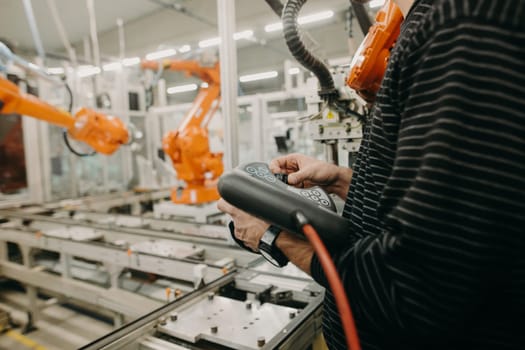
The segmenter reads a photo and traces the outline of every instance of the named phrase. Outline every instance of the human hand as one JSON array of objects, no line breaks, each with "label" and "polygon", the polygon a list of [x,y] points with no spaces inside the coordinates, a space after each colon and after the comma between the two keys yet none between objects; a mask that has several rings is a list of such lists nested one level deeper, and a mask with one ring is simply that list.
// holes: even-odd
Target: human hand
[{"label": "human hand", "polygon": [[304,188],[319,186],[329,193],[334,193],[344,199],[346,197],[352,174],[352,169],[345,168],[297,153],[288,155],[279,157],[271,161],[269,165],[270,169],[273,173],[283,173],[288,174],[288,184],[295,187]]},{"label": "human hand", "polygon": [[235,230],[234,234],[237,239],[241,240],[244,244],[255,252],[258,251],[259,242],[264,233],[270,225],[267,223],[233,206],[221,198],[216,205],[218,209],[223,212],[230,215],[234,223]]}]

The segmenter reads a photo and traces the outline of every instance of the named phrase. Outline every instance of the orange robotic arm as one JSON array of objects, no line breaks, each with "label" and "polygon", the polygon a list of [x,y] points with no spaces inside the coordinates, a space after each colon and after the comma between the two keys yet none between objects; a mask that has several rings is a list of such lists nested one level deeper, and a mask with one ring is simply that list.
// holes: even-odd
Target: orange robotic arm
[{"label": "orange robotic arm", "polygon": [[368,102],[373,102],[378,91],[385,73],[391,48],[393,47],[400,32],[400,27],[403,20],[403,16],[397,5],[391,0],[387,0],[383,7],[379,10],[376,16],[376,21],[357,50],[351,63],[351,70],[347,82],[348,86],[356,90],[359,95]]},{"label": "orange robotic arm", "polygon": [[[196,204],[209,202],[220,199],[216,186],[212,184],[223,172],[222,153],[214,153],[210,151],[207,126],[217,107],[220,94],[220,73],[219,62],[212,67],[202,67],[198,61],[165,60],[161,63],[164,69],[183,71],[190,75],[196,76],[208,84],[207,88],[202,86],[190,109],[186,114],[181,124],[177,130],[168,132],[163,139],[163,150],[170,157],[175,168],[179,179],[184,180],[187,186],[181,191],[174,189],[171,196],[172,202],[184,204]],[[159,63],[155,61],[145,61],[141,63],[143,69],[159,70]]]},{"label": "orange robotic arm", "polygon": [[40,100],[36,97],[28,94],[23,94],[15,84],[1,77],[0,78],[0,114],[19,114],[33,117],[67,129],[72,138],[85,143],[92,147],[97,152],[109,155],[116,151],[121,145],[127,143],[129,138],[128,130],[119,118],[105,115],[86,108],[80,109],[74,116],[67,112],[58,109]]}]

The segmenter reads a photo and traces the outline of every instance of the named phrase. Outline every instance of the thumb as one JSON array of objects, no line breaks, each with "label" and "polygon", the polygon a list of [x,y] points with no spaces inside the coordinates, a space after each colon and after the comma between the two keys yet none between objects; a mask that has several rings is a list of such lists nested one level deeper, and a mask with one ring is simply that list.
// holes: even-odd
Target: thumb
[{"label": "thumb", "polygon": [[303,170],[299,170],[299,171],[289,174],[287,180],[289,185],[296,186],[304,182],[304,181],[307,177],[307,172]]}]

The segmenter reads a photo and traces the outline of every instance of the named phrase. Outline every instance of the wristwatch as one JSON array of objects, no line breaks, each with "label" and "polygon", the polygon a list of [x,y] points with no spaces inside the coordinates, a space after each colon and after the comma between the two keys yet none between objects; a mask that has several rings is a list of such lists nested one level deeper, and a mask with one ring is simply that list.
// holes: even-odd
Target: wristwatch
[{"label": "wristwatch", "polygon": [[273,225],[271,225],[265,232],[260,240],[258,248],[262,256],[269,262],[275,266],[279,267],[283,267],[287,264],[289,260],[275,244],[277,238],[281,231],[281,229]]}]

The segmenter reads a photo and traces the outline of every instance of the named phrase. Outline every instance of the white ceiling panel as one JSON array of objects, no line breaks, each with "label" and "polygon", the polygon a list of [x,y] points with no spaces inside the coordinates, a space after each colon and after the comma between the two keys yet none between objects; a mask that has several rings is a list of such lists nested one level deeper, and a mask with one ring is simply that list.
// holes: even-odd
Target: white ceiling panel
[{"label": "white ceiling panel", "polygon": [[[159,10],[159,6],[147,0],[95,0],[95,7],[98,32],[106,32],[116,27],[117,18],[121,18],[126,22],[132,21],[137,18],[147,15]],[[0,37],[4,38],[25,49],[35,48],[29,28],[22,0],[0,0]],[[89,27],[86,0],[55,0],[64,26],[71,42],[77,42],[89,34]],[[32,4],[37,24],[45,51],[61,50],[62,46],[46,0],[33,0]]]}]

